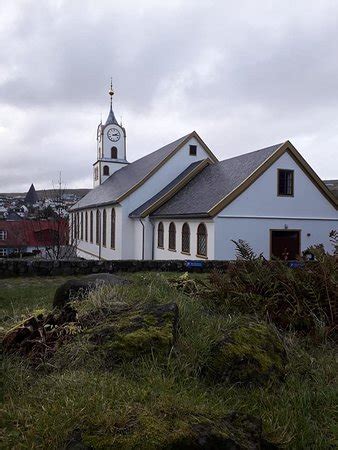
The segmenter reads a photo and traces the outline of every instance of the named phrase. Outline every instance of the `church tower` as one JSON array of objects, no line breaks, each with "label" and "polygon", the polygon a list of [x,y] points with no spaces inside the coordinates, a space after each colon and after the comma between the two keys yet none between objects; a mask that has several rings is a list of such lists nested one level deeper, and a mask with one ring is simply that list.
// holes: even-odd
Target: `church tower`
[{"label": "church tower", "polygon": [[111,83],[109,92],[110,98],[110,111],[105,124],[99,123],[97,130],[97,160],[93,165],[93,183],[95,187],[101,184],[112,174],[123,167],[128,164],[126,157],[126,135],[125,128],[122,127],[122,123],[118,124],[112,108],[112,98],[114,94]]}]

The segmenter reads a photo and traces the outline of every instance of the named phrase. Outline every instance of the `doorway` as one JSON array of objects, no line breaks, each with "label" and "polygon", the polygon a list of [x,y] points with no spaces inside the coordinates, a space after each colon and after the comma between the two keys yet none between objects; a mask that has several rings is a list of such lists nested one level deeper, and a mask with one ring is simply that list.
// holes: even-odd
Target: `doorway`
[{"label": "doorway", "polygon": [[295,260],[300,254],[300,230],[271,230],[271,257],[275,257],[284,260]]}]

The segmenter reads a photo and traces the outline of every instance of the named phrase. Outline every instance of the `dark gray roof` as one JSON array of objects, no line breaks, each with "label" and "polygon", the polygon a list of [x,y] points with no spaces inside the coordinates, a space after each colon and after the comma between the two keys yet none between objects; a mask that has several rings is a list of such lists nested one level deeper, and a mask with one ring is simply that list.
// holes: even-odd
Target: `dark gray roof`
[{"label": "dark gray roof", "polygon": [[109,114],[106,121],[105,125],[112,124],[114,124],[118,125],[118,123],[115,117],[112,107],[112,105],[110,105],[110,109]]},{"label": "dark gray roof", "polygon": [[111,204],[116,203],[121,196],[129,191],[134,186],[142,180],[169,156],[170,156],[181,143],[190,136],[191,133],[131,163],[112,174],[105,182],[93,189],[70,209],[73,210],[107,204]]},{"label": "dark gray roof", "polygon": [[338,180],[324,180],[324,182],[327,187],[333,194],[337,199],[338,197]]},{"label": "dark gray roof", "polygon": [[202,161],[197,161],[188,166],[184,171],[164,188],[150,199],[136,209],[131,213],[130,213],[128,217],[137,218],[141,217],[142,213],[146,210],[155,202],[170,191],[174,187],[180,182],[196,168]]},{"label": "dark gray roof", "polygon": [[190,216],[204,216],[208,215],[208,211],[236,188],[279,148],[283,144],[278,144],[272,146],[215,163],[206,167],[203,171],[198,174],[184,187],[169,200],[155,211],[151,216],[155,217]]},{"label": "dark gray roof", "polygon": [[31,185],[28,192],[27,193],[24,200],[24,203],[29,204],[33,204],[39,201],[34,185],[32,183]]}]

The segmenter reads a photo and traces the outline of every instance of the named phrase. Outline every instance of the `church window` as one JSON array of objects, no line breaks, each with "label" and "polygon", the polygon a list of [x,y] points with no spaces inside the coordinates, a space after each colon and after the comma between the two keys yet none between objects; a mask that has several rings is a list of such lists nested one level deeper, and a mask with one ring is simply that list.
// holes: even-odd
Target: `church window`
[{"label": "church window", "polygon": [[90,211],[90,242],[93,243],[93,211]]},{"label": "church window", "polygon": [[76,237],[78,240],[80,236],[79,225],[79,214],[77,211],[76,216]]},{"label": "church window", "polygon": [[105,248],[107,245],[107,213],[105,209],[103,210],[102,219],[102,244]]},{"label": "church window", "polygon": [[83,228],[84,223],[83,216],[83,212],[81,212],[81,218],[80,216],[81,221],[80,228],[80,239],[83,240],[83,230],[84,226]]},{"label": "church window", "polygon": [[95,181],[98,180],[98,167],[95,167],[94,172],[94,177]]},{"label": "church window", "polygon": [[88,213],[86,210],[85,215],[85,240],[87,243],[88,239]]},{"label": "church window", "polygon": [[103,175],[105,176],[109,176],[109,166],[105,165],[103,168]]},{"label": "church window", "polygon": [[201,223],[200,223],[197,230],[197,255],[206,257],[207,255],[207,230],[205,224]]},{"label": "church window", "polygon": [[294,172],[295,171],[291,170],[278,169],[278,195],[281,196],[293,196],[294,194]]},{"label": "church window", "polygon": [[197,146],[195,145],[190,145],[189,148],[189,154],[192,156],[196,156],[197,152]]},{"label": "church window", "polygon": [[100,213],[98,209],[96,212],[96,244],[99,245],[100,243]]},{"label": "church window", "polygon": [[116,148],[115,146],[111,148],[111,158],[113,159],[117,159],[118,156],[116,155],[118,154],[117,147]]},{"label": "church window", "polygon": [[164,229],[163,224],[161,221],[158,225],[158,247],[160,248],[164,248]]},{"label": "church window", "polygon": [[111,213],[111,248],[114,249],[115,249],[115,244],[116,226],[116,215],[115,210],[116,209],[112,208]]},{"label": "church window", "polygon": [[188,224],[189,223],[184,223],[182,229],[182,252],[186,253],[190,253],[190,228]]},{"label": "church window", "polygon": [[174,223],[172,221],[169,226],[169,250],[176,250],[176,228]]}]

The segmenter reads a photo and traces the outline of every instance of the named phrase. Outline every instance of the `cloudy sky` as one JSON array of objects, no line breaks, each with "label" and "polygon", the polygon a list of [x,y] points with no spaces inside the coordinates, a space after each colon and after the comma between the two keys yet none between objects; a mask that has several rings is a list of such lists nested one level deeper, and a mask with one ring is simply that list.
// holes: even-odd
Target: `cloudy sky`
[{"label": "cloudy sky", "polygon": [[222,159],[290,139],[319,175],[325,179],[338,178],[338,1],[282,0],[251,1],[203,0],[82,1],[72,0],[1,0],[0,9],[0,192],[25,191],[32,182],[40,189],[51,188],[61,172],[66,187],[92,187],[92,164],[96,155],[96,128],[101,116],[106,119],[109,107],[108,88],[111,75],[115,89],[114,109],[117,119],[122,119],[127,131],[127,158],[132,161],[193,130],[197,131],[218,157]]}]

